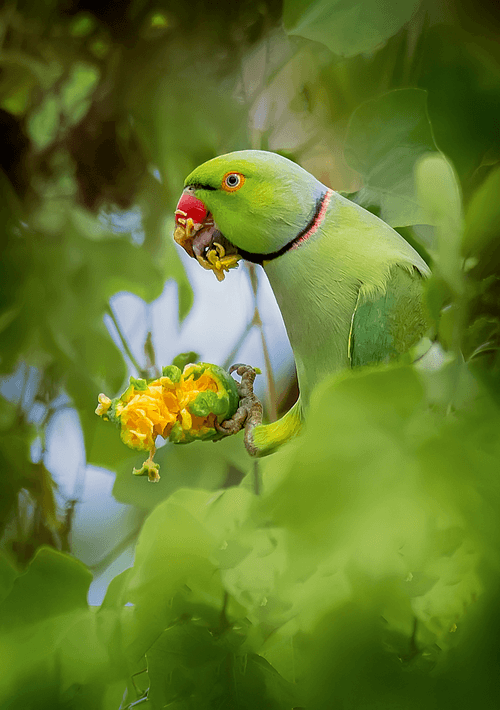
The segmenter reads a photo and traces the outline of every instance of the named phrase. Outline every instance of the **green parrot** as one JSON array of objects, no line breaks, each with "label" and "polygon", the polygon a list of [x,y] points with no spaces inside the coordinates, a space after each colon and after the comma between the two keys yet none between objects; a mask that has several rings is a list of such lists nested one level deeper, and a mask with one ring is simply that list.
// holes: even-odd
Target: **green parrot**
[{"label": "green parrot", "polygon": [[[313,389],[324,377],[348,368],[394,360],[410,349],[426,333],[427,321],[422,296],[422,283],[430,272],[422,258],[396,231],[371,213],[327,187],[297,164],[275,153],[255,150],[245,150],[219,156],[199,166],[185,179],[185,187],[176,210],[175,240],[205,268],[213,270],[219,280],[242,259],[261,265],[265,270],[281,311],[295,359],[300,395],[296,404],[277,423],[255,425],[255,412],[247,417],[247,448],[253,456],[267,455],[299,432]],[[247,386],[245,403],[251,411],[252,395]],[[239,427],[245,418],[239,416]]]}]

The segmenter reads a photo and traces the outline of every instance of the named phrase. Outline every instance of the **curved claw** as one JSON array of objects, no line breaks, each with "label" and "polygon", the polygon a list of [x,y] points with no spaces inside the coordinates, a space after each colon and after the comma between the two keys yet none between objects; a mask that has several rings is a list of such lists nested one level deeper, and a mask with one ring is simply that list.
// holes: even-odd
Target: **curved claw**
[{"label": "curved claw", "polygon": [[238,409],[231,419],[226,420],[220,424],[215,424],[217,431],[225,435],[231,435],[236,433],[243,428],[245,429],[244,441],[246,449],[251,456],[258,456],[258,450],[253,441],[252,433],[254,428],[262,423],[263,413],[262,405],[253,392],[253,386],[256,375],[261,371],[252,367],[241,363],[237,363],[230,367],[229,372],[232,373],[236,371],[241,378],[241,382],[237,385],[240,398],[240,403]]}]

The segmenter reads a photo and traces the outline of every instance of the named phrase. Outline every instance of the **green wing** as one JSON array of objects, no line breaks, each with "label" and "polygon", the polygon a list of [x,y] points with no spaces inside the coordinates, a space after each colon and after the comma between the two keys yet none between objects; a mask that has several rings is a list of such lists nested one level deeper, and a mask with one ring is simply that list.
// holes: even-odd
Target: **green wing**
[{"label": "green wing", "polygon": [[403,267],[393,266],[385,293],[374,301],[367,300],[359,302],[353,316],[349,346],[349,353],[352,367],[360,366],[395,360],[408,351],[422,336],[429,327],[422,299],[422,285],[423,277],[415,267],[412,272]]}]

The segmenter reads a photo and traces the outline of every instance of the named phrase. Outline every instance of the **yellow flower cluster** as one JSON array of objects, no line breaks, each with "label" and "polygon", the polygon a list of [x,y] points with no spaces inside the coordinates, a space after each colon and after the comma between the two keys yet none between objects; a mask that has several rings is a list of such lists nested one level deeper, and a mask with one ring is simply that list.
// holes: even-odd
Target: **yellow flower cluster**
[{"label": "yellow flower cluster", "polygon": [[133,448],[149,450],[153,448],[157,435],[168,437],[169,433],[177,418],[178,411],[178,403],[174,392],[164,389],[160,381],[154,381],[143,391],[138,391],[133,388],[125,397],[125,401],[117,403],[116,412],[121,422],[121,436],[124,443]]},{"label": "yellow flower cluster", "polygon": [[130,385],[120,397],[112,399],[103,394],[99,395],[95,413],[104,419],[118,425],[123,442],[131,448],[149,451],[149,457],[139,469],[134,468],[133,473],[139,476],[147,476],[151,482],[159,482],[159,465],[153,461],[156,438],[161,436],[173,443],[187,443],[203,440],[218,440],[226,434],[217,428],[217,424],[232,417],[238,409],[240,398],[239,391],[235,381],[222,367],[208,363],[186,364],[183,371],[175,364],[164,367],[160,378],[152,380],[130,378]]},{"label": "yellow flower cluster", "polygon": [[[174,425],[179,422],[182,431],[195,431],[200,434],[215,427],[216,414],[210,413],[206,416],[196,416],[190,412],[188,408],[201,392],[209,391],[218,392],[217,382],[206,372],[195,379],[194,373],[189,371],[176,382],[167,377],[162,377],[149,383],[143,390],[131,385],[116,404],[114,416],[121,424],[121,437],[125,444],[136,449],[153,450],[157,436],[168,438]],[[106,417],[112,402],[106,395],[100,394],[96,414]]]}]

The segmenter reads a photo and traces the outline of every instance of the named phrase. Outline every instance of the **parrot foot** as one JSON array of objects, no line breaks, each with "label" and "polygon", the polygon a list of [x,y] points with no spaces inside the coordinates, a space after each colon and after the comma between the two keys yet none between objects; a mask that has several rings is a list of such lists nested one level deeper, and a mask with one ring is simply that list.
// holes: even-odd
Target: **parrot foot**
[{"label": "parrot foot", "polygon": [[248,452],[251,456],[258,456],[258,449],[253,443],[252,433],[254,428],[262,424],[263,412],[262,404],[255,395],[253,390],[253,386],[256,375],[261,372],[245,364],[238,363],[232,366],[229,370],[230,373],[236,371],[241,378],[241,382],[237,385],[240,398],[239,406],[233,417],[225,421],[220,424],[216,422],[215,426],[218,432],[225,435],[232,435],[245,428],[244,440],[245,446]]}]

